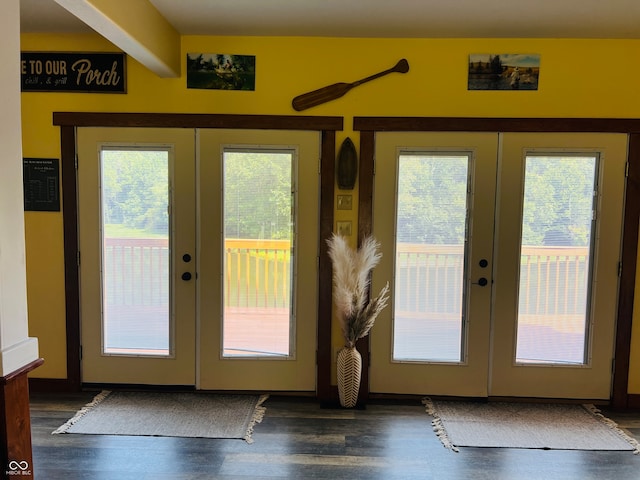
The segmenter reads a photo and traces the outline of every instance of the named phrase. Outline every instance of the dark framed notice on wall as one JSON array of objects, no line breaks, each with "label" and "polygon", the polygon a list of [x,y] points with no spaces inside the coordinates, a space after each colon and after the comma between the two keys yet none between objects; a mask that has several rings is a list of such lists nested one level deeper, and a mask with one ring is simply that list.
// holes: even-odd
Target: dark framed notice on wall
[{"label": "dark framed notice on wall", "polygon": [[98,53],[94,52],[84,53],[50,52],[21,52],[21,92],[72,92],[95,93],[126,93],[126,55],[122,53]]},{"label": "dark framed notice on wall", "polygon": [[60,211],[60,188],[59,159],[31,158],[23,158],[23,173],[24,207],[24,211]]}]

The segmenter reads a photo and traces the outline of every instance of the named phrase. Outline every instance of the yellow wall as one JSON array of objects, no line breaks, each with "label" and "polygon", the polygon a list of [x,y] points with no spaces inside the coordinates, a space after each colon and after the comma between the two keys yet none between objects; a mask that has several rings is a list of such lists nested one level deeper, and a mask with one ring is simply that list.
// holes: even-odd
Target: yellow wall
[{"label": "yellow wall", "polygon": [[[338,133],[337,146],[349,135],[358,146],[359,138],[351,129],[353,116],[561,117],[640,118],[640,97],[637,93],[637,80],[640,76],[640,40],[472,39],[355,39],[317,38],[203,37],[189,36],[182,39],[183,63],[187,52],[256,55],[256,88],[255,92],[241,91],[187,90],[183,64],[183,77],[176,79],[161,79],[128,57],[127,95],[104,94],[22,93],[23,151],[25,157],[60,157],[59,132],[52,124],[52,111],[65,111],[272,114],[296,114],[291,105],[292,97],[335,82],[350,82],[391,67],[401,58],[408,58],[410,73],[390,75],[352,90],[343,98],[299,113],[303,115],[335,115],[345,117],[345,130]],[[26,232],[30,335],[39,337],[41,354],[47,362],[36,372],[39,377],[62,378],[66,376],[65,355],[62,214],[26,212]],[[467,63],[469,53],[537,53],[542,56],[539,91],[467,91]],[[22,51],[115,51],[115,47],[97,35],[29,35],[22,35]],[[631,377],[640,376],[640,333],[635,332]],[[336,220],[356,220],[357,211],[336,211]],[[640,393],[640,381],[631,382],[631,393]],[[339,333],[333,341],[339,344]]]}]

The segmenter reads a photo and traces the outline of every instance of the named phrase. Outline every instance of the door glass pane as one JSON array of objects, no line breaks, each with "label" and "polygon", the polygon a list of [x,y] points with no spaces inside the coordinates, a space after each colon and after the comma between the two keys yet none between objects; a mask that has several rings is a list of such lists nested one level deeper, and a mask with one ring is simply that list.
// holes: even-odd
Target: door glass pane
[{"label": "door glass pane", "polygon": [[523,363],[585,364],[589,317],[593,230],[595,224],[594,209],[598,158],[594,156],[543,156],[527,155],[525,161],[525,181],[523,209],[516,361]]},{"label": "door glass pane", "polygon": [[225,149],[223,157],[224,221],[224,271],[223,356],[228,357],[287,357],[291,355],[293,284],[293,215],[294,211],[293,178],[294,152],[290,151]]},{"label": "door glass pane", "polygon": [[396,259],[394,285],[394,327],[393,360],[401,361],[462,362],[463,342],[465,251],[467,224],[468,183],[470,159],[468,155],[404,153],[399,156],[396,225]]},{"label": "door glass pane", "polygon": [[102,279],[103,325],[103,354],[153,355],[168,355],[170,351],[170,305],[169,214],[169,152],[164,150],[120,149],[103,149],[101,155]]}]

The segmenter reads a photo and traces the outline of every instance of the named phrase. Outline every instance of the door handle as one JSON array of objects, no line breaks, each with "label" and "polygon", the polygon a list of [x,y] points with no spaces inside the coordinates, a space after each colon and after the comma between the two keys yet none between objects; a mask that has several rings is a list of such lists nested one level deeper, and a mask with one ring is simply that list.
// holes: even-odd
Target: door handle
[{"label": "door handle", "polygon": [[488,282],[487,278],[483,277],[482,277],[478,279],[478,282],[472,282],[473,285],[478,285],[482,287],[486,286],[488,283]]},{"label": "door handle", "polygon": [[191,280],[192,276],[193,275],[189,272],[184,272],[181,276],[182,280],[187,281]]}]

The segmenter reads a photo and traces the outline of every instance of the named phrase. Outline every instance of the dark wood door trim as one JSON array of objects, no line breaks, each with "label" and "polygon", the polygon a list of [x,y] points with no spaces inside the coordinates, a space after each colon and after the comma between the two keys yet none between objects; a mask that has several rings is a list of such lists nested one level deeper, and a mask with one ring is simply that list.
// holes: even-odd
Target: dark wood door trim
[{"label": "dark wood door trim", "polygon": [[[371,235],[373,226],[373,187],[374,165],[375,135],[373,131],[361,131],[360,136],[359,187],[358,226],[358,234],[357,241],[359,247],[367,236]],[[359,339],[356,345],[363,358],[363,365],[360,388],[358,398],[358,404],[365,404],[369,397],[369,377],[370,355],[370,336]]]},{"label": "dark wood door trim", "polygon": [[79,249],[78,228],[77,218],[78,214],[76,172],[76,129],[72,126],[61,126],[60,132],[61,138],[61,161],[63,212],[65,282],[67,361],[67,374],[68,386],[70,390],[79,390],[81,383],[81,362],[80,317]]},{"label": "dark wood door trim", "polygon": [[615,347],[615,358],[612,391],[612,404],[617,408],[626,408],[630,406],[630,396],[628,390],[628,381],[630,369],[631,338],[636,271],[638,248],[638,234],[640,210],[640,133],[631,133],[629,137],[628,156],[628,168],[625,191],[621,267],[620,272]]},{"label": "dark wood door trim", "polygon": [[80,127],[134,127],[157,128],[204,128],[249,129],[296,130],[318,131],[343,129],[343,117],[330,117],[270,115],[199,114],[167,114],[145,113],[111,113],[89,112],[53,112],[53,125]]},{"label": "dark wood door trim", "polygon": [[[372,203],[368,196],[373,187],[375,132],[405,131],[476,132],[618,133],[629,134],[628,160],[629,166],[626,182],[622,239],[621,272],[619,283],[618,303],[611,403],[617,408],[625,408],[629,406],[628,383],[636,267],[638,248],[638,234],[640,211],[640,119],[558,118],[496,118],[432,117],[354,117],[353,129],[360,132],[361,143],[359,188],[361,192],[359,210],[359,242],[361,236],[372,231]],[[363,199],[363,190],[367,192]]]},{"label": "dark wood door trim", "polygon": [[318,270],[317,367],[317,395],[328,400],[334,395],[331,386],[331,310],[332,301],[331,292],[332,273],[327,251],[326,240],[330,238],[334,224],[335,147],[335,132],[343,129],[343,117],[247,115],[118,113],[75,112],[53,112],[53,124],[60,127],[63,200],[65,287],[67,356],[67,378],[57,381],[33,379],[36,386],[40,383],[41,389],[49,387],[58,390],[77,390],[81,388],[80,351],[80,308],[78,258],[78,218],[76,176],[76,127],[121,127],[168,128],[204,128],[294,130],[318,131],[321,135],[320,170],[320,193]]},{"label": "dark wood door trim", "polygon": [[336,136],[335,131],[324,131],[322,137],[322,154],[320,184],[320,215],[318,253],[318,316],[317,343],[317,398],[324,403],[332,403],[337,397],[337,392],[331,387],[332,353],[332,268],[328,253],[328,247],[327,240],[332,236],[334,221],[335,163],[336,153]]},{"label": "dark wood door trim", "polygon": [[353,129],[357,131],[371,131],[375,132],[394,131],[473,132],[550,132],[567,133],[571,132],[580,133],[640,133],[640,119],[610,119],[588,118],[488,118],[466,117],[354,117],[353,124]]}]

